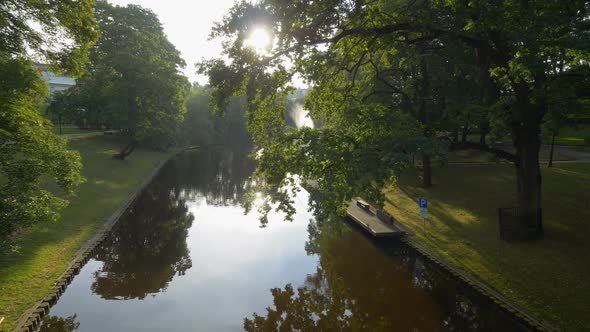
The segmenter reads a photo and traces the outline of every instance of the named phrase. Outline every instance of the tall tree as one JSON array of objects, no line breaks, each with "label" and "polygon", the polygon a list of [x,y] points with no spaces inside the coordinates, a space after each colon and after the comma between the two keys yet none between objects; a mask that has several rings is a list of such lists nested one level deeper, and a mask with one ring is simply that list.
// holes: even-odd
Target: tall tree
[{"label": "tall tree", "polygon": [[[410,1],[330,1],[312,2],[267,0],[252,4],[245,2],[236,4],[224,21],[214,28],[213,36],[227,38],[225,52],[233,60],[229,65],[218,59],[204,64],[204,71],[208,72],[214,88],[214,99],[220,107],[230,94],[248,93],[255,140],[267,148],[280,137],[280,132],[269,127],[270,120],[277,111],[276,95],[283,92],[296,71],[319,88],[333,76],[333,57],[347,59],[346,66],[337,67],[338,72],[353,72],[363,61],[367,49],[382,52],[398,52],[395,44],[408,45],[424,44],[442,48],[456,46],[471,50],[480,73],[480,80],[485,88],[487,98],[495,104],[489,108],[490,117],[510,128],[516,153],[512,154],[483,144],[473,143],[454,146],[480,149],[493,153],[514,163],[517,181],[517,200],[521,218],[524,222],[538,226],[535,236],[541,231],[541,176],[539,167],[540,127],[547,108],[547,92],[550,85],[556,84],[575,73],[580,79],[588,79],[581,67],[587,67],[589,46],[588,29],[588,6],[586,1],[472,1],[432,0]],[[268,26],[277,41],[269,54],[258,54],[244,47],[244,41],[255,24]],[[449,51],[446,61],[459,64],[464,57],[455,57]],[[554,56],[563,50],[572,56],[562,62]],[[567,69],[563,74],[554,74],[551,69],[560,65]],[[373,159],[354,160],[362,166],[369,166]],[[342,151],[333,155],[330,160],[341,160]],[[345,136],[338,134],[337,142],[344,142]],[[283,65],[287,60],[294,65],[288,68]],[[266,128],[265,134],[257,135],[262,128]]]},{"label": "tall tree", "polygon": [[156,148],[167,148],[175,142],[178,127],[185,111],[185,97],[189,87],[188,80],[179,72],[185,65],[178,50],[168,40],[157,16],[152,11],[136,5],[114,6],[104,1],[98,1],[95,15],[101,36],[90,52],[91,63],[88,68],[88,75],[81,79],[74,91],[74,96],[88,121],[98,125],[118,129],[128,138],[128,143],[117,156],[122,159],[129,155],[139,143]]},{"label": "tall tree", "polygon": [[209,96],[210,92],[210,88],[206,86],[201,86],[196,84],[192,87],[186,103],[187,111],[180,129],[181,140],[186,144],[194,144],[203,146],[218,145],[236,146],[240,145],[247,149],[251,148],[251,136],[247,130],[243,111],[245,107],[245,98],[232,98],[228,106],[227,110],[221,117],[214,114],[209,104],[210,100]]},{"label": "tall tree", "polygon": [[41,116],[47,95],[46,82],[42,80],[31,59],[51,63],[53,70],[67,70],[69,74],[75,76],[81,73],[88,59],[88,50],[97,37],[92,11],[93,0],[71,1],[49,1],[7,0],[0,2],[0,253],[10,243],[9,238],[15,231],[39,222],[55,221],[58,217],[57,210],[66,205],[67,201],[44,189],[40,180],[53,181],[66,193],[71,193],[76,186],[82,182],[80,157],[78,153],[67,150],[66,141],[53,134],[51,124]]}]

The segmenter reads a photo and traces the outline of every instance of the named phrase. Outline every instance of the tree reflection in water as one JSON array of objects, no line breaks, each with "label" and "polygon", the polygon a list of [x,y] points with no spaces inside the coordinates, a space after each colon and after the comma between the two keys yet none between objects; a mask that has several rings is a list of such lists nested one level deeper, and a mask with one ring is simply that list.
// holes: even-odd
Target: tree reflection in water
[{"label": "tree reflection in water", "polygon": [[144,191],[100,247],[95,255],[96,259],[104,262],[102,268],[95,273],[95,280],[91,287],[93,292],[106,299],[143,299],[148,294],[154,294],[163,290],[176,274],[181,275],[192,266],[186,241],[188,230],[192,224],[194,217],[190,214],[185,200],[181,198],[181,191],[165,178],[159,177]]},{"label": "tree reflection in water", "polygon": [[[374,331],[509,331],[519,328],[507,317],[467,288],[456,283],[447,275],[402,247],[368,238],[339,219],[324,219],[323,224],[310,223],[308,230],[309,239],[305,246],[306,253],[320,257],[315,273],[307,276],[299,289],[290,285],[270,290],[275,304],[264,313],[245,318],[243,327],[248,331],[346,331],[351,330]],[[181,155],[165,169],[138,199],[99,248],[94,258],[103,262],[101,269],[93,274],[92,291],[105,299],[143,299],[166,289],[175,276],[183,275],[192,265],[187,242],[188,230],[195,221],[188,205],[203,204],[218,206],[238,206],[253,185],[248,178],[255,164],[247,156],[249,149],[227,150],[204,149],[190,155]],[[71,331],[79,327],[74,316],[63,319],[51,316],[42,331]]]},{"label": "tree reflection in water", "polygon": [[175,182],[181,190],[185,199],[198,204],[203,202],[209,205],[218,206],[233,206],[242,204],[244,195],[253,187],[249,178],[256,166],[256,161],[249,157],[251,150],[251,145],[239,145],[227,148],[205,148],[197,152],[181,154],[175,158],[175,162],[169,165],[170,169],[163,173],[178,177]]},{"label": "tree reflection in water", "polygon": [[293,330],[310,331],[347,331],[352,330],[377,331],[507,331],[524,329],[515,326],[512,320],[472,291],[454,282],[448,276],[400,246],[370,241],[363,235],[342,223],[323,223],[322,230],[313,222],[309,228],[309,240],[306,246],[307,254],[317,254],[320,258],[316,273],[307,277],[303,285],[296,290],[289,284],[282,288],[271,288],[274,306],[267,308],[266,315],[253,314],[253,318],[244,318],[244,330],[249,331],[289,331]]},{"label": "tree reflection in water", "polygon": [[74,331],[78,329],[80,325],[76,320],[77,315],[74,315],[63,318],[56,316],[49,316],[44,318],[42,324],[37,332],[70,332]]},{"label": "tree reflection in water", "polygon": [[249,188],[248,178],[255,166],[255,162],[248,158],[249,149],[206,149],[193,153],[179,154],[172,163],[168,163],[160,174],[154,181],[137,199],[95,254],[95,259],[103,262],[102,268],[95,273],[95,279],[91,287],[93,292],[106,299],[143,299],[149,294],[154,294],[165,290],[175,275],[183,275],[192,265],[186,238],[194,218],[187,205],[187,201],[197,204],[205,202],[210,205],[238,205]]}]

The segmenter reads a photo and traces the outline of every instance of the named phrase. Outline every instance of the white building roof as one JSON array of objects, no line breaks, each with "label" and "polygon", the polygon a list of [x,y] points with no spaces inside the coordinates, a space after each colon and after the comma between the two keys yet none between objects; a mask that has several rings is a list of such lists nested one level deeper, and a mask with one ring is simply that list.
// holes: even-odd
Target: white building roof
[{"label": "white building roof", "polygon": [[74,86],[76,83],[75,79],[70,77],[64,76],[56,76],[56,75],[52,73],[47,71],[43,71],[42,73],[42,77],[46,79],[51,87],[51,85],[57,85]]}]

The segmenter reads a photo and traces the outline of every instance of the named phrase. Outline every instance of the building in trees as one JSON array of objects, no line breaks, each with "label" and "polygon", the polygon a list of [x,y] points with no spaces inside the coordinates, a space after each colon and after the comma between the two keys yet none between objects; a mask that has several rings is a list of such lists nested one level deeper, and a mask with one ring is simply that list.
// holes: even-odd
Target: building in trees
[{"label": "building in trees", "polygon": [[40,73],[44,80],[45,79],[48,84],[48,89],[50,96],[58,92],[64,91],[76,85],[76,80],[72,77],[66,75],[62,75],[56,74],[50,70],[48,65],[44,64],[36,64],[35,67]]}]

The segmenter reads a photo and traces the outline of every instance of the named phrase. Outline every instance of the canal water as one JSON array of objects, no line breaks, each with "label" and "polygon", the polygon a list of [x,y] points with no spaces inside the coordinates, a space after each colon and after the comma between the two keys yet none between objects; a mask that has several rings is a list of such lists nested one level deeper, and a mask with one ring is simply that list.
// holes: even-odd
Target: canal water
[{"label": "canal water", "polygon": [[308,210],[306,192],[302,192],[295,200],[297,211],[294,222],[285,222],[279,213],[271,214],[268,226],[261,229],[256,212],[245,215],[241,203],[252,184],[248,179],[256,164],[247,157],[247,149],[207,149],[177,156],[163,168],[160,174],[131,207],[68,287],[42,324],[40,331],[237,331],[245,329],[251,331],[347,331],[522,331],[526,329],[489,301],[466,286],[459,283],[408,248],[390,241],[375,241],[345,221],[323,222],[320,228]]}]

